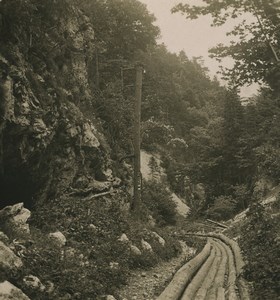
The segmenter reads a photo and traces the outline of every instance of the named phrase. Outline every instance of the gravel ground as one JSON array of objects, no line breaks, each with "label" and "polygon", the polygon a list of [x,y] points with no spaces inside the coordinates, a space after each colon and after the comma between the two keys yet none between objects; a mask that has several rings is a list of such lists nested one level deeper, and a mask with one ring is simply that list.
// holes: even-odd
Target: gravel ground
[{"label": "gravel ground", "polygon": [[181,242],[183,251],[178,257],[174,258],[169,261],[160,263],[155,267],[150,270],[146,271],[141,270],[137,270],[133,272],[126,286],[122,288],[119,292],[120,299],[125,300],[153,300],[157,298],[167,284],[178,269],[187,261],[192,257],[194,253],[194,249],[187,246],[185,243]]}]

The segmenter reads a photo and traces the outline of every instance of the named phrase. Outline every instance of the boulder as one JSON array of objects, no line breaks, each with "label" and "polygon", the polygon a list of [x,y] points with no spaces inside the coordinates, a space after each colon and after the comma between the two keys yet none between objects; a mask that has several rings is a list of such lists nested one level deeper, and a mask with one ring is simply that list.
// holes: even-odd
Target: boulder
[{"label": "boulder", "polygon": [[14,224],[18,226],[20,230],[21,230],[27,233],[30,233],[29,224],[26,223],[27,221],[30,217],[31,216],[31,212],[27,209],[26,208],[22,208],[20,212],[16,215],[14,216],[13,220]]},{"label": "boulder", "polygon": [[51,238],[57,245],[57,246],[61,247],[65,246],[66,242],[67,241],[65,236],[59,231],[51,233],[48,234],[49,238]]},{"label": "boulder", "polygon": [[129,242],[129,240],[126,234],[124,233],[123,233],[118,240],[119,241],[124,243]]},{"label": "boulder", "polygon": [[0,299],[3,300],[30,300],[30,298],[24,294],[21,290],[16,287],[9,282],[7,281],[3,281],[5,282],[0,283]]},{"label": "boulder", "polygon": [[2,242],[0,240],[0,273],[9,274],[9,273],[18,271],[23,265],[22,261],[19,257],[15,255],[13,251],[9,248]]},{"label": "boulder", "polygon": [[17,232],[18,231],[29,234],[30,232],[29,226],[27,222],[31,215],[31,213],[28,209],[24,208],[24,204],[23,203],[19,203],[12,206],[7,206],[0,211],[0,218],[3,225],[4,222],[4,227],[14,228]]},{"label": "boulder", "polygon": [[130,249],[133,255],[134,254],[136,256],[140,256],[142,253],[140,249],[136,246],[134,245],[130,245]]},{"label": "boulder", "polygon": [[153,237],[158,241],[160,245],[164,247],[165,245],[165,241],[159,234],[155,232],[151,232],[151,236]]},{"label": "boulder", "polygon": [[23,281],[26,287],[31,289],[34,290],[38,291],[43,292],[46,288],[41,282],[39,278],[35,276],[31,275],[28,275],[23,278]]},{"label": "boulder", "polygon": [[149,252],[153,252],[152,246],[146,241],[143,239],[141,239],[141,243],[142,249]]}]

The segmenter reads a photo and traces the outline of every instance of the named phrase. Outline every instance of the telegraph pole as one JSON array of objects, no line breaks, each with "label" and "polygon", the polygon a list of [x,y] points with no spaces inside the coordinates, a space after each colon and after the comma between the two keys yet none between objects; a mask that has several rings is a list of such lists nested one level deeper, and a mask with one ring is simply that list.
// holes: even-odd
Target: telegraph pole
[{"label": "telegraph pole", "polygon": [[141,106],[142,90],[143,68],[141,65],[136,65],[136,74],[135,95],[134,118],[134,191],[133,200],[131,206],[131,210],[138,213],[141,201],[141,180],[142,182],[140,166],[141,168],[140,154],[141,138],[140,134],[141,116]]}]

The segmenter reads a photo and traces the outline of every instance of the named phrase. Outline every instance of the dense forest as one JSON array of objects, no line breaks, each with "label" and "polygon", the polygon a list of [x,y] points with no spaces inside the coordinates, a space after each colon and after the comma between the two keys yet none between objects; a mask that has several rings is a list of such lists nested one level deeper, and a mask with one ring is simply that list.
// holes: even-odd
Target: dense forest
[{"label": "dense forest", "polygon": [[[178,242],[165,232],[164,227],[176,224],[175,208],[168,193],[173,192],[180,196],[191,209],[191,217],[195,219],[211,218],[217,221],[226,221],[249,208],[248,224],[239,230],[241,245],[248,256],[247,279],[254,282],[255,299],[276,299],[279,280],[277,222],[257,204],[271,187],[280,184],[280,119],[279,6],[276,1],[206,1],[204,6],[192,6],[182,2],[173,8],[172,13],[180,13],[191,19],[208,14],[212,16],[214,26],[221,26],[230,18],[238,18],[247,13],[257,16],[254,23],[241,22],[230,34],[239,38],[228,46],[221,44],[210,50],[210,55],[218,60],[230,56],[235,60],[234,68],[222,70],[227,87],[223,86],[216,77],[212,79],[201,58],[189,58],[185,52],[170,53],[165,45],[156,43],[161,31],[154,23],[155,18],[140,1],[134,0],[24,0],[1,0],[0,5],[0,186],[1,208],[22,201],[32,212],[31,224],[36,229],[34,235],[38,239],[23,259],[27,261],[28,270],[46,281],[57,280],[56,291],[45,294],[43,299],[93,299],[114,292],[126,279],[131,269],[152,267],[157,261],[169,259],[180,252]],[[134,66],[140,63],[144,69],[142,94],[141,149],[161,156],[161,167],[166,171],[166,183],[143,182],[143,206],[136,222],[125,208],[130,201],[131,169],[132,161],[123,162],[122,158],[133,154],[133,109],[135,81]],[[114,242],[125,231],[137,245],[137,237],[142,237],[141,222],[147,222],[151,214],[169,246],[165,249],[142,257],[132,257],[121,243]],[[78,248],[81,255],[88,257],[90,269],[72,259],[68,265],[57,258],[60,250],[50,244],[45,249],[44,234],[57,229],[67,233],[72,248]],[[100,204],[87,202],[89,193],[108,193],[106,168],[122,182],[119,192]],[[262,86],[257,94],[243,102],[239,95],[239,87],[256,81]],[[24,291],[39,300],[42,292],[28,290],[19,284]],[[1,279],[7,278],[14,283],[19,279],[12,274],[1,274]],[[107,266],[112,261],[118,261],[122,268],[116,269]],[[192,188],[201,185],[204,192],[202,197]],[[262,236],[251,237],[256,228],[262,232]],[[82,275],[77,285],[76,272]],[[259,273],[264,263],[268,267]],[[170,191],[163,193],[166,185]],[[271,255],[266,257],[269,246]],[[36,257],[32,263],[28,263],[32,257]]]},{"label": "dense forest", "polygon": [[[125,104],[131,100],[131,91],[126,86],[132,83],[125,81],[127,76],[120,78],[120,68],[140,61],[145,68],[142,115],[143,148],[147,150],[158,150],[164,153],[169,182],[174,190],[183,196],[187,193],[182,186],[183,177],[190,177],[193,183],[204,183],[207,193],[206,202],[202,208],[193,203],[195,209],[205,211],[209,207],[211,212],[221,218],[229,217],[248,206],[256,182],[265,175],[277,184],[279,180],[279,132],[277,124],[279,123],[278,76],[278,62],[272,49],[277,49],[277,7],[272,3],[262,3],[252,9],[253,13],[262,18],[263,27],[256,22],[250,26],[241,23],[231,34],[240,36],[240,41],[228,47],[220,46],[210,51],[216,58],[232,56],[236,62],[232,70],[224,70],[224,76],[232,83],[228,89],[220,86],[218,81],[210,79],[206,69],[198,58],[189,59],[183,51],[179,55],[169,53],[165,46],[155,44],[159,30],[153,24],[153,17],[147,12],[142,4],[132,2],[122,3],[122,10],[115,2],[110,5],[97,1],[87,1],[84,5],[85,12],[92,11],[89,16],[96,31],[96,40],[101,46],[97,46],[94,66],[98,66],[98,70],[92,70],[94,79],[98,73],[98,88],[107,102],[97,103],[97,114],[101,119],[106,121],[105,128],[112,138],[111,145],[118,152],[130,153],[128,142],[131,138],[130,126],[132,119],[128,120],[130,106]],[[222,24],[230,14],[223,14],[223,9],[235,8],[234,17],[251,10],[245,3],[238,3],[216,6],[214,4],[202,9],[179,5],[173,11],[180,10],[191,18],[209,13],[215,16],[214,24]],[[261,82],[264,86],[258,95],[248,100],[248,105],[242,105],[238,92],[238,86],[254,81]],[[245,38],[249,31],[253,34],[249,40]],[[114,16],[114,23],[106,14]]]}]

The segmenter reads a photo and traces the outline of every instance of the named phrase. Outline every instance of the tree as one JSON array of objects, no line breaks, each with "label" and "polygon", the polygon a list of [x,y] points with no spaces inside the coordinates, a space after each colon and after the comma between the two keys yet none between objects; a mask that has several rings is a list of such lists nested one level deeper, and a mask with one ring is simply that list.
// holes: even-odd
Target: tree
[{"label": "tree", "polygon": [[235,184],[240,181],[241,181],[240,176],[237,153],[238,153],[240,149],[240,145],[239,140],[242,135],[243,131],[243,113],[241,104],[236,93],[234,92],[229,92],[225,100],[224,117],[224,159],[226,164],[225,169],[227,179],[231,184]]},{"label": "tree", "polygon": [[122,58],[131,59],[137,50],[146,51],[148,46],[156,44],[156,39],[159,34],[159,28],[153,24],[155,17],[149,12],[144,4],[136,0],[115,0],[111,1],[103,0],[82,0],[81,2],[82,8],[89,17],[96,34],[96,40],[99,48],[99,53],[103,53],[107,58],[112,59]]},{"label": "tree", "polygon": [[[181,3],[174,7],[172,11],[184,13],[187,18],[194,19],[204,15],[211,15],[213,20],[212,26],[221,26],[230,18],[236,19],[240,17],[241,21],[228,35],[239,37],[238,41],[233,41],[227,46],[220,44],[210,50],[211,56],[216,58],[219,62],[223,58],[228,56],[232,57],[235,61],[233,68],[227,68],[223,69],[224,78],[232,80],[235,85],[242,85],[246,83],[263,81],[270,84],[275,88],[280,78],[279,65],[279,49],[280,37],[278,28],[280,20],[277,13],[279,8],[279,3],[272,0],[229,0],[223,1],[215,0],[211,1],[203,0],[204,4],[200,6],[196,5],[183,4]],[[256,18],[252,21],[248,21],[248,16],[253,16]]]}]

